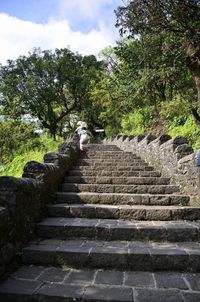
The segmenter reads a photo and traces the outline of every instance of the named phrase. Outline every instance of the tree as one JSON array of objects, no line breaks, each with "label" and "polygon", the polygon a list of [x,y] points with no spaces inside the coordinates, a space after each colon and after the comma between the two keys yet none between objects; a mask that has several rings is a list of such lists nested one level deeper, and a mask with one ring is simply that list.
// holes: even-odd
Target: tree
[{"label": "tree", "polygon": [[18,155],[19,154],[21,150],[25,151],[25,147],[32,149],[34,146],[34,141],[38,136],[34,131],[34,125],[31,123],[28,124],[21,121],[7,120],[0,120],[0,165],[5,164],[12,160],[17,151]]},{"label": "tree", "polygon": [[2,93],[1,102],[6,112],[14,117],[19,117],[25,113],[29,113],[40,120],[42,127],[48,129],[54,138],[63,120],[71,113],[75,111],[81,111],[90,91],[92,79],[96,79],[96,69],[98,69],[100,64],[94,56],[82,56],[74,53],[67,49],[56,49],[54,54],[50,51],[41,51],[37,49],[27,57],[23,56],[14,61],[9,61],[7,66],[2,66],[0,70],[1,81],[0,92]]},{"label": "tree", "polygon": [[[185,63],[191,72],[197,91],[197,101],[200,106],[200,0],[128,0],[125,6],[118,7],[116,11],[117,21],[116,26],[119,27],[121,34],[127,33],[134,38],[137,37],[140,39],[148,35],[159,35],[165,33],[173,34],[179,41],[179,45],[178,53],[184,53],[185,57]],[[200,127],[200,117],[197,110],[197,106],[191,109],[197,122]]]}]

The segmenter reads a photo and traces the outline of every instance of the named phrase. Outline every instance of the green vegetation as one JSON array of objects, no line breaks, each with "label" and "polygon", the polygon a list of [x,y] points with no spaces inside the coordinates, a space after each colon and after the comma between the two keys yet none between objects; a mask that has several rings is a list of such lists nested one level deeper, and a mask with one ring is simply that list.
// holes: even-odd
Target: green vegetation
[{"label": "green vegetation", "polygon": [[[45,153],[49,151],[54,151],[56,152],[58,148],[58,144],[59,144],[61,140],[55,141],[45,136],[41,136],[36,139],[31,141],[28,149],[28,145],[27,145],[16,150],[16,154],[13,159],[13,160],[8,163],[1,166],[0,167],[0,176],[10,176],[21,177],[23,172],[23,169],[25,165],[28,161],[34,161],[43,162],[43,158]],[[30,147],[34,145],[35,142],[34,150]]]}]

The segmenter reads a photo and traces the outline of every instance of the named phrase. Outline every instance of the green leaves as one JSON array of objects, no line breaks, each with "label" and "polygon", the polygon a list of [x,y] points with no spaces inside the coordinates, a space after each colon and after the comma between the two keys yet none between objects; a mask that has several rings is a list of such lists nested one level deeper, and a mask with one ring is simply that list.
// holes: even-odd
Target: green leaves
[{"label": "green leaves", "polygon": [[28,113],[39,119],[42,126],[50,131],[51,135],[55,138],[63,119],[73,112],[81,112],[89,97],[92,81],[97,81],[99,77],[98,73],[102,68],[102,63],[97,61],[94,56],[83,56],[75,54],[68,49],[57,49],[54,53],[48,50],[44,51],[36,49],[27,56],[20,57],[15,61],[10,61],[8,65],[1,67],[0,72],[1,81],[0,90],[2,94],[1,101],[4,108],[4,112],[14,118],[20,118],[24,113]]}]

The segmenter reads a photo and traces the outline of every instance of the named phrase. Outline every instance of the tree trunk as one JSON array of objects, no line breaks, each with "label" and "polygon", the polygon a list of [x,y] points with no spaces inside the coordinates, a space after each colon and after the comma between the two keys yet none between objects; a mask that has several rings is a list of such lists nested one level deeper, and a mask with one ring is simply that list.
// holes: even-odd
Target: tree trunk
[{"label": "tree trunk", "polygon": [[196,123],[199,128],[200,128],[200,117],[197,111],[197,109],[193,108],[191,110]]},{"label": "tree trunk", "polygon": [[[187,60],[186,62],[189,69],[192,75],[197,91],[197,103],[200,108],[200,46],[197,46],[196,48],[191,45],[189,45],[187,49]],[[195,119],[197,125],[200,127],[200,116],[197,110],[198,109],[192,109],[192,113]]]},{"label": "tree trunk", "polygon": [[54,125],[52,125],[49,129],[50,133],[53,138],[54,141],[56,141],[56,133],[57,127]]}]

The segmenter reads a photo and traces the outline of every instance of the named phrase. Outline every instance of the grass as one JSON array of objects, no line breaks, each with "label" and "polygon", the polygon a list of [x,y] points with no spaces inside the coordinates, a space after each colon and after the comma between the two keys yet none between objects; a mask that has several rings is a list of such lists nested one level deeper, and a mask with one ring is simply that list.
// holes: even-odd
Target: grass
[{"label": "grass", "polygon": [[7,176],[22,177],[24,167],[28,161],[34,161],[43,162],[43,158],[45,153],[49,151],[53,151],[57,153],[58,145],[61,141],[61,139],[57,140],[59,141],[54,141],[46,137],[41,137],[39,141],[40,143],[36,149],[34,150],[27,151],[24,147],[24,151],[20,151],[21,154],[17,154],[11,162],[5,165],[1,166],[0,167],[0,176]]}]

